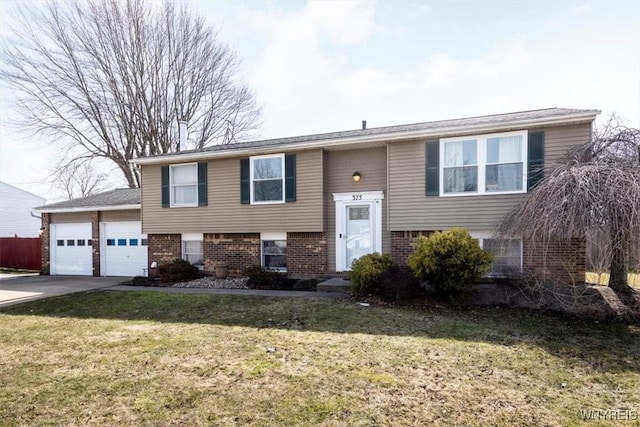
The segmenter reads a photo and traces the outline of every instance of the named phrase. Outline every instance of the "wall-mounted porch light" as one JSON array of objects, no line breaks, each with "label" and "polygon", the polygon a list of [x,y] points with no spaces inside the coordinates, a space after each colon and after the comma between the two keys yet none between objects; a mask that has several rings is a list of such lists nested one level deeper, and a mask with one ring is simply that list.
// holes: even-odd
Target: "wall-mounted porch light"
[{"label": "wall-mounted porch light", "polygon": [[361,179],[361,175],[360,173],[356,171],[352,176],[353,181],[355,182],[359,182]]}]

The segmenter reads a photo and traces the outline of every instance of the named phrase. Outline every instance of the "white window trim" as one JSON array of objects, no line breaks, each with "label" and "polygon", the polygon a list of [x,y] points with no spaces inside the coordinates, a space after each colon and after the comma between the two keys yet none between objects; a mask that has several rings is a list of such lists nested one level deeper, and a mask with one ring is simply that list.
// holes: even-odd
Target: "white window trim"
[{"label": "white window trim", "polygon": [[[261,232],[260,235],[260,263],[263,268],[267,268],[264,264],[264,248],[263,241],[287,241],[287,232]],[[289,270],[285,267],[286,268],[269,268],[269,271],[273,271],[285,273]]]},{"label": "white window trim", "polygon": [[[440,139],[439,148],[439,191],[440,197],[451,197],[487,195],[522,194],[527,192],[528,160],[528,131],[515,131],[508,132],[445,138]],[[495,137],[508,137],[511,136],[522,136],[522,162],[523,166],[522,183],[522,189],[511,191],[485,191],[487,161],[486,160],[486,147],[487,139]],[[477,166],[478,170],[477,181],[477,191],[473,192],[464,192],[444,193],[444,145],[448,142],[464,141],[472,139],[477,140]]]},{"label": "white window trim", "polygon": [[[479,232],[470,232],[471,237],[478,240],[481,248],[484,250],[484,239],[502,239],[504,238],[494,236],[492,232],[486,231],[481,231]],[[503,240],[518,240],[520,244],[520,260],[519,271],[522,272],[523,270],[524,255],[523,250],[523,238],[513,238],[511,239],[505,239]],[[485,277],[503,277],[502,275],[490,272],[485,275]]]},{"label": "white window trim", "polygon": [[[249,157],[250,167],[250,198],[251,204],[281,204],[285,203],[286,198],[285,189],[285,177],[286,173],[285,168],[285,156],[284,152],[279,154],[255,156]],[[282,200],[272,201],[254,201],[254,160],[264,159],[268,159],[270,158],[276,158],[281,159],[282,169]]]},{"label": "white window trim", "polygon": [[[177,164],[169,165],[169,180],[170,202],[170,207],[198,207],[198,163],[185,163],[183,164]],[[174,195],[173,172],[173,167],[182,167],[184,166],[195,166],[195,175],[196,199],[195,203],[175,203],[174,199]],[[184,184],[179,186],[185,186]]]}]

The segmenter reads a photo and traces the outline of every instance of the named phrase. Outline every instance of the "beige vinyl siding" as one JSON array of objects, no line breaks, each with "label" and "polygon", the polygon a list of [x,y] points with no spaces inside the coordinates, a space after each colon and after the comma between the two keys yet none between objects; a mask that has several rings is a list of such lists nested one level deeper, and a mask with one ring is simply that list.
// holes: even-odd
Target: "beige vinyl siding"
[{"label": "beige vinyl siding", "polygon": [[556,127],[549,129],[542,129],[545,133],[545,168],[553,167],[553,164],[562,161],[570,148],[584,143],[590,140],[591,134],[591,123],[578,125],[561,127]]},{"label": "beige vinyl siding", "polygon": [[50,223],[53,224],[74,223],[78,223],[91,222],[91,212],[72,212],[68,213],[50,213]]},{"label": "beige vinyl siding", "polygon": [[[500,219],[525,197],[525,194],[503,195],[489,195],[446,197],[425,197],[425,141],[390,144],[389,151],[389,223],[391,231],[426,230],[440,230],[455,227],[463,227],[476,231],[493,229]],[[589,140],[591,129],[591,122],[577,125],[530,129],[530,131],[545,131],[545,165],[548,167],[559,160],[571,146],[579,145]]]},{"label": "beige vinyl siding", "polygon": [[131,221],[140,221],[140,209],[135,209],[133,210],[105,211],[100,213],[100,222],[108,222]]},{"label": "beige vinyl siding", "polygon": [[322,150],[309,150],[296,153],[296,202],[256,205],[244,205],[240,203],[240,158],[215,159],[208,162],[208,206],[200,207],[162,208],[161,201],[161,165],[143,165],[142,170],[142,217],[144,233],[237,233],[260,232],[322,232]]},{"label": "beige vinyl siding", "polygon": [[[356,150],[326,151],[324,155],[325,175],[325,214],[326,220],[328,265],[329,271],[336,271],[336,218],[335,205],[332,194],[337,193],[365,191],[383,191],[385,195],[382,205],[382,242],[383,252],[390,252],[390,234],[388,230],[386,210],[386,196],[387,192],[386,181],[387,172],[386,147]],[[356,184],[351,177],[355,171],[361,172],[362,180]]]}]

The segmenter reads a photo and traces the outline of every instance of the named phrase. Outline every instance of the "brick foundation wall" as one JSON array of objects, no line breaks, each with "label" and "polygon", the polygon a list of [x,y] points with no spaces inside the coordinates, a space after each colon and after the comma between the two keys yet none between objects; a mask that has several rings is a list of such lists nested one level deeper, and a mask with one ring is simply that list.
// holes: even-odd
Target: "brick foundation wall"
[{"label": "brick foundation wall", "polygon": [[93,277],[100,277],[101,273],[100,258],[100,224],[99,211],[91,212],[92,245],[92,249]]},{"label": "brick foundation wall", "polygon": [[151,265],[154,261],[159,265],[171,262],[177,258],[181,258],[182,253],[181,242],[181,234],[148,234],[148,255],[149,271],[150,275],[157,273],[157,269],[151,269]]},{"label": "brick foundation wall", "polygon": [[328,269],[327,248],[327,242],[326,233],[318,232],[310,232],[306,233],[287,233],[287,267],[288,275],[292,277],[319,276],[326,274]]},{"label": "brick foundation wall", "polygon": [[[586,239],[572,239],[568,240],[556,240],[549,243],[544,246],[527,241],[523,241],[523,271],[534,273],[542,281],[559,281],[572,284],[585,282],[586,256]],[[421,235],[429,235],[433,231],[392,231],[391,236],[391,254],[395,262],[401,267],[406,267],[407,258],[415,248],[415,239]]]},{"label": "brick foundation wall", "polygon": [[419,236],[423,235],[428,237],[434,231],[391,231],[391,255],[395,263],[402,268],[407,266],[407,258],[415,250],[415,241]]},{"label": "brick foundation wall", "polygon": [[41,213],[41,219],[43,231],[41,235],[41,274],[46,275],[50,274],[50,213]]},{"label": "brick foundation wall", "polygon": [[223,264],[228,266],[230,276],[241,276],[244,269],[249,266],[260,264],[260,233],[209,233],[204,235],[203,247],[205,264],[205,272],[210,273],[214,273],[216,265]]},{"label": "brick foundation wall", "polygon": [[523,269],[533,273],[540,279],[546,281],[559,281],[564,283],[573,284],[581,283],[585,281],[586,262],[586,239],[575,238],[568,240],[556,240],[543,244],[535,244],[530,241],[523,241]]}]

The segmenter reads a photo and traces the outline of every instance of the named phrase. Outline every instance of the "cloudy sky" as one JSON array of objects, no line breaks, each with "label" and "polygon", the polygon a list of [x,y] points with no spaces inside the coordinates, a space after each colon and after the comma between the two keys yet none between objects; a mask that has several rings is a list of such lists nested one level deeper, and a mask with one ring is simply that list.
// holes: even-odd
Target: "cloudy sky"
[{"label": "cloudy sky", "polygon": [[[199,13],[205,14],[210,25],[219,29],[220,38],[242,58],[241,79],[254,90],[263,109],[261,139],[359,128],[361,120],[368,120],[368,127],[374,127],[552,107],[589,108],[601,109],[603,118],[615,112],[627,126],[640,128],[640,1],[632,0],[591,2],[547,1],[460,2],[448,1],[284,2],[188,1],[189,5]],[[0,106],[0,180],[46,197],[50,202],[61,198],[61,194],[52,188],[47,176],[53,166],[57,148],[21,135],[6,120],[10,106],[3,100]],[[11,0],[0,3],[0,34],[11,17]],[[113,175],[111,186],[118,187],[125,183]],[[0,100],[5,98],[7,88],[0,88]]]}]

